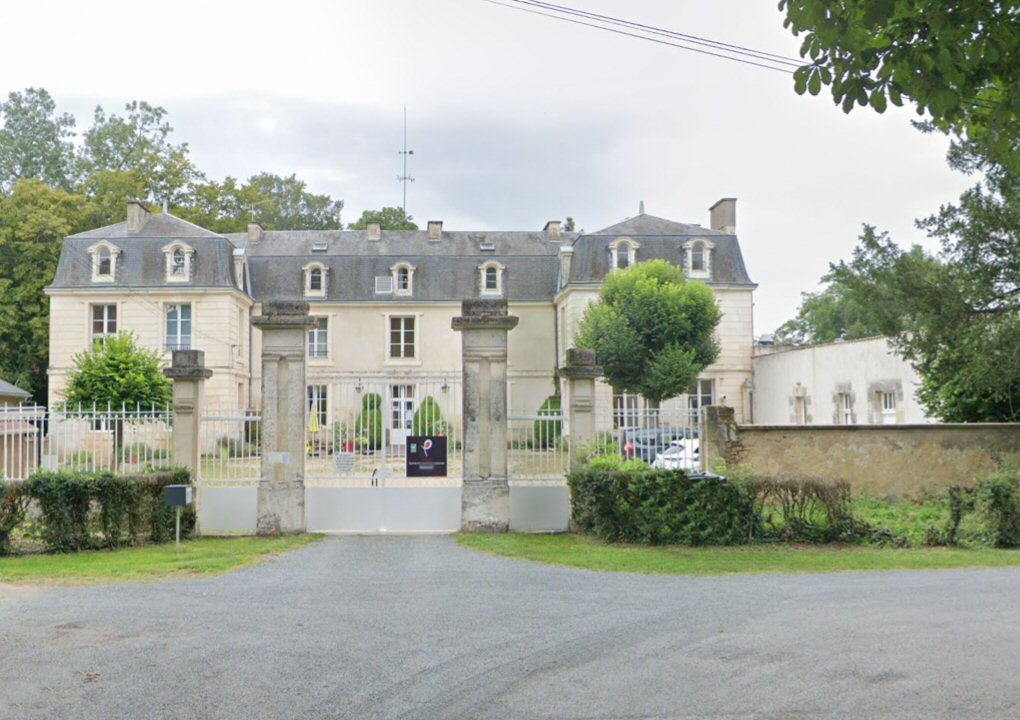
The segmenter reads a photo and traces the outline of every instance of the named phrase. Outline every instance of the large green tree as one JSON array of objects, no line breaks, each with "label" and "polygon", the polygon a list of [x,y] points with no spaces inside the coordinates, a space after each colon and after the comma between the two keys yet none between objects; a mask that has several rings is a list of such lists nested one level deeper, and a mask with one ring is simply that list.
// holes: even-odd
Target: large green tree
[{"label": "large green tree", "polygon": [[74,182],[76,158],[72,141],[76,120],[69,114],[58,114],[53,100],[47,91],[41,88],[28,88],[23,92],[11,92],[6,102],[0,102],[0,192],[10,192],[18,181],[24,179],[37,179],[53,187],[70,190]]},{"label": "large green tree", "polygon": [[856,106],[869,106],[882,113],[889,104],[911,103],[938,127],[963,139],[984,143],[995,162],[1020,164],[1015,155],[1020,139],[1020,3],[986,0],[964,3],[941,0],[780,0],[779,9],[785,12],[785,24],[796,36],[804,35],[800,54],[811,61],[794,72],[796,92],[817,94],[823,86],[830,86],[834,100],[848,113]]},{"label": "large green tree", "polygon": [[386,206],[379,210],[365,210],[357,221],[348,225],[348,229],[355,230],[366,230],[369,223],[379,223],[382,230],[419,230],[418,225],[413,222],[413,217],[406,214],[403,208]]},{"label": "large green tree", "polygon": [[714,361],[719,353],[715,330],[721,316],[712,292],[706,284],[687,282],[681,270],[664,260],[651,260],[626,269],[612,272],[607,276],[597,302],[589,306],[583,318],[576,340],[578,347],[592,348],[610,383],[619,390],[638,394],[655,403],[690,391],[703,368]]}]

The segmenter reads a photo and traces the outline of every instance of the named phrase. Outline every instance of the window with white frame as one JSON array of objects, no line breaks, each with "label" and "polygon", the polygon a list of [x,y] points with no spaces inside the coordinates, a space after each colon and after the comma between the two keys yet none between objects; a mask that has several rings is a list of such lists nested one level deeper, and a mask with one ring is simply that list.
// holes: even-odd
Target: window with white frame
[{"label": "window with white frame", "polygon": [[162,247],[165,258],[165,273],[167,282],[187,282],[191,280],[191,276],[194,256],[194,249],[182,242],[178,241]]},{"label": "window with white frame", "polygon": [[328,357],[328,318],[324,317],[318,317],[314,318],[315,323],[308,331],[308,357],[321,359]]},{"label": "window with white frame", "polygon": [[389,345],[388,358],[393,359],[416,359],[416,336],[415,332],[416,316],[389,316]]},{"label": "window with white frame", "polygon": [[116,335],[117,331],[117,305],[113,304],[99,304],[91,306],[91,339],[94,344],[96,341],[105,342],[106,337]]},{"label": "window with white frame", "polygon": [[640,427],[640,396],[632,394],[617,392],[614,391],[613,400],[613,423],[614,429],[627,429]]},{"label": "window with white frame", "polygon": [[881,412],[881,418],[882,424],[897,424],[897,413],[896,392],[880,392],[879,397]]},{"label": "window with white frame", "polygon": [[414,413],[414,386],[407,384],[391,385],[390,410],[390,426],[391,430],[405,431],[401,433],[393,433],[393,442],[402,442],[402,438],[411,433]]},{"label": "window with white frame", "polygon": [[101,241],[87,249],[91,258],[91,281],[96,282],[114,282],[116,274],[116,266],[120,251],[117,247],[105,241]]},{"label": "window with white frame", "polygon": [[316,422],[321,430],[328,425],[328,385],[315,384],[317,385],[307,385],[307,404],[309,420],[309,426],[313,426]]},{"label": "window with white frame", "polygon": [[698,379],[692,391],[687,395],[689,415],[694,419],[699,419],[702,408],[712,405],[714,403],[715,389],[715,381],[711,379]]},{"label": "window with white frame", "polygon": [[637,242],[627,238],[623,238],[615,241],[609,245],[609,264],[610,270],[621,269],[625,269],[636,263],[636,251],[640,246]]},{"label": "window with white frame", "polygon": [[711,242],[701,239],[686,242],[684,246],[687,260],[685,269],[689,277],[706,279],[711,277],[711,265],[712,253],[714,246]]},{"label": "window with white frame", "polygon": [[167,351],[191,349],[192,329],[192,321],[191,304],[178,303],[166,305],[165,346]]},{"label": "window with white frame", "polygon": [[501,296],[503,293],[503,278],[505,270],[505,266],[500,263],[495,261],[491,261],[479,266],[479,272],[480,294],[484,296]]},{"label": "window with white frame", "polygon": [[854,424],[853,405],[853,400],[852,395],[848,392],[842,392],[837,394],[837,416],[838,424],[847,425]]},{"label": "window with white frame", "polygon": [[304,286],[304,293],[305,297],[326,297],[326,292],[328,276],[328,269],[320,263],[310,263],[307,265],[303,266]]},{"label": "window with white frame", "polygon": [[413,279],[415,267],[407,263],[397,263],[391,267],[392,285],[394,295],[407,296],[413,295]]}]

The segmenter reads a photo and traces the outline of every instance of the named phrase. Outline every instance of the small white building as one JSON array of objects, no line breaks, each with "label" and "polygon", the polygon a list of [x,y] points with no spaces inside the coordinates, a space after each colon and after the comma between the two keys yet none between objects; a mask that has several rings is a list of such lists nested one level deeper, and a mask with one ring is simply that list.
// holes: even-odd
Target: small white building
[{"label": "small white building", "polygon": [[921,380],[909,363],[894,353],[886,337],[874,337],[864,339],[793,348],[758,348],[753,358],[753,385],[752,422],[757,425],[912,424],[932,422],[914,396]]}]

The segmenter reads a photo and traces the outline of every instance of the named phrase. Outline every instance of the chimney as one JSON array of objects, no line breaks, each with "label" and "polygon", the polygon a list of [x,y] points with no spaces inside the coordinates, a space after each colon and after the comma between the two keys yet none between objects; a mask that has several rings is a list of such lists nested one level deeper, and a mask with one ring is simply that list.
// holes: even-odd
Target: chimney
[{"label": "chimney", "polygon": [[561,222],[558,220],[551,220],[546,223],[544,227],[544,231],[551,241],[559,242],[561,235]]},{"label": "chimney", "polygon": [[261,223],[255,222],[250,222],[248,225],[247,236],[248,234],[248,242],[253,244],[258,243],[261,239],[264,231],[264,227]]},{"label": "chimney", "polygon": [[442,221],[430,220],[428,223],[428,236],[430,241],[439,241],[442,237],[442,229],[443,223]]},{"label": "chimney", "polygon": [[569,245],[561,245],[559,249],[559,288],[562,289],[568,284],[569,280],[572,262],[572,258],[574,251],[573,247]]},{"label": "chimney", "polygon": [[723,198],[716,202],[710,209],[710,228],[732,234],[735,234],[735,210],[736,198]]},{"label": "chimney", "polygon": [[376,222],[367,223],[367,239],[371,241],[378,241],[381,237],[381,224]]},{"label": "chimney", "polygon": [[136,233],[140,231],[150,216],[150,212],[142,202],[137,200],[130,200],[127,204],[127,233]]}]

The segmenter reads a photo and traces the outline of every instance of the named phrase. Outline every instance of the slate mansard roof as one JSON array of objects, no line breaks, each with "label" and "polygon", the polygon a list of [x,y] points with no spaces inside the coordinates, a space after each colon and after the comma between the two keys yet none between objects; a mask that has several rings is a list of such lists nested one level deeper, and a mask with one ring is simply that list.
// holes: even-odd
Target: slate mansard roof
[{"label": "slate mansard roof", "polygon": [[[599,283],[609,271],[609,243],[623,237],[638,243],[637,261],[661,258],[682,266],[685,242],[701,239],[712,244],[710,284],[745,285],[752,288],[735,234],[675,222],[643,214],[592,234],[494,231],[442,231],[438,240],[431,240],[428,231],[382,231],[377,239],[370,239],[366,231],[260,231],[254,241],[245,233],[218,235],[168,214],[147,217],[138,232],[128,233],[126,222],[67,237],[51,289],[178,288],[236,288],[234,253],[243,253],[247,269],[243,285],[255,301],[271,299],[307,299],[310,303],[335,302],[395,303],[418,302],[455,302],[480,296],[480,267],[493,260],[505,267],[504,296],[511,301],[551,302],[560,290],[560,248],[573,247],[568,284]],[[177,239],[195,249],[190,283],[166,282],[163,248]],[[119,249],[115,283],[92,282],[89,248],[103,240]],[[390,277],[393,266],[404,263],[414,268],[412,296],[375,293],[375,277]],[[304,266],[317,262],[328,269],[325,298],[304,297]]]}]

